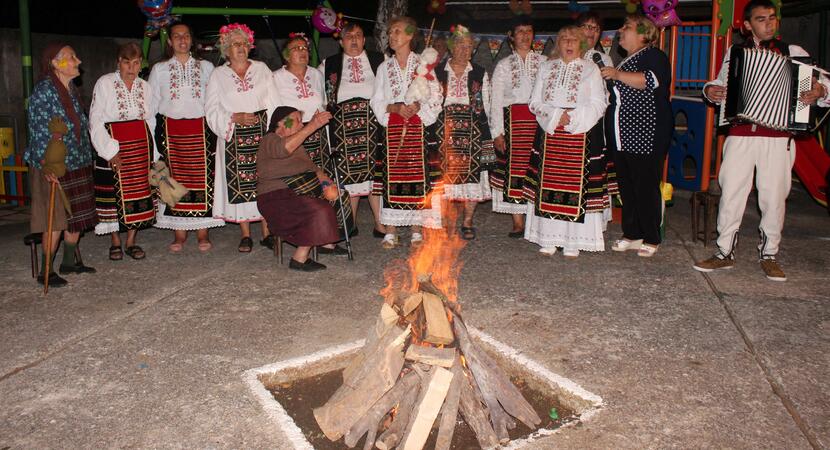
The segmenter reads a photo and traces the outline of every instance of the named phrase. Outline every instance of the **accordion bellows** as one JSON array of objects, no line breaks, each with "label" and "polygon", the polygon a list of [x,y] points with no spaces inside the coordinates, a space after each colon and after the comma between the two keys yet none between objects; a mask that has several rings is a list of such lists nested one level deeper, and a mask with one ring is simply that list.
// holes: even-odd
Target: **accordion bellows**
[{"label": "accordion bellows", "polygon": [[766,49],[732,47],[727,65],[727,95],[720,113],[719,124],[724,125],[735,122],[749,122],[773,129],[787,131],[807,131],[810,126],[810,107],[799,100],[800,94],[810,90],[814,71],[811,66],[797,63],[792,59],[777,52]]}]

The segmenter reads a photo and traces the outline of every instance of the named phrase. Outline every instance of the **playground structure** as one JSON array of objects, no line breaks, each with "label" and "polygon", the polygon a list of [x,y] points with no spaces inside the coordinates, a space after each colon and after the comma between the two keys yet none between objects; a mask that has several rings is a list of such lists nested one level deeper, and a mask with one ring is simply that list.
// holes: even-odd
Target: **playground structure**
[{"label": "playground structure", "polygon": [[[671,146],[664,170],[664,179],[677,188],[697,192],[708,192],[712,178],[716,179],[720,167],[724,137],[715,127],[715,108],[702,100],[700,92],[707,80],[715,78],[720,68],[723,54],[732,42],[732,29],[742,25],[740,14],[747,0],[713,0],[711,20],[683,23],[665,30],[661,33],[660,46],[670,56],[673,82],[671,87],[672,107],[676,125]],[[825,143],[810,136],[797,139],[797,158],[794,170],[812,197],[821,204],[827,205],[827,183],[825,177],[830,161],[825,149]],[[28,198],[27,169],[22,160],[20,151],[12,151],[10,156],[4,152],[0,172],[0,203],[11,202],[24,205]],[[210,8],[206,7],[174,6],[170,13],[174,15],[205,15],[222,16],[229,20],[230,16],[261,16],[270,29],[269,17],[311,17],[315,10],[302,9]],[[27,0],[19,0],[23,61],[24,95],[28,99],[32,84],[31,49]],[[18,125],[1,122],[0,127],[4,148],[20,149]],[[319,60],[319,46],[320,32],[312,27],[312,40],[311,64],[316,66]],[[152,37],[144,35],[142,48],[146,57],[152,44]],[[158,36],[163,51],[167,38],[166,31],[161,29]],[[330,7],[328,0],[323,5]]]}]

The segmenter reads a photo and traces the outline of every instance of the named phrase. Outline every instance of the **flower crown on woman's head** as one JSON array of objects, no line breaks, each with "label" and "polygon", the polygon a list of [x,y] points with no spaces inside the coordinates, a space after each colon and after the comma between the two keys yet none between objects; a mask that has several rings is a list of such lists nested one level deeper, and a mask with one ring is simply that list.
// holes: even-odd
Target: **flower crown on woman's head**
[{"label": "flower crown on woman's head", "polygon": [[454,38],[461,38],[466,36],[470,34],[470,30],[463,25],[459,24],[450,26],[450,32]]},{"label": "flower crown on woman's head", "polygon": [[301,38],[305,41],[307,46],[309,44],[309,40],[304,32],[292,32],[288,34],[288,38],[291,39],[297,38]]},{"label": "flower crown on woman's head", "polygon": [[247,25],[239,23],[233,23],[221,27],[219,31],[220,35],[220,42],[225,43],[225,41],[232,32],[236,30],[242,31],[247,37],[248,43],[250,44],[250,48],[254,48],[254,33]]}]

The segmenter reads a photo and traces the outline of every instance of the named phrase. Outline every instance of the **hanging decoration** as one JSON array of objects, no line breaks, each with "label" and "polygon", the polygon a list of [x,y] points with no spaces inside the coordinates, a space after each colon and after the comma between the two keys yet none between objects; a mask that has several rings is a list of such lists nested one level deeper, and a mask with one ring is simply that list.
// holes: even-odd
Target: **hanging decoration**
[{"label": "hanging decoration", "polygon": [[172,22],[173,18],[170,14],[172,7],[172,0],[137,0],[137,4],[142,13],[147,17],[147,22],[145,26],[145,35],[149,37],[153,37],[158,34],[160,30]]},{"label": "hanging decoration", "polygon": [[629,14],[634,14],[637,10],[638,5],[639,5],[641,0],[621,0],[621,2],[625,7],[626,12]]},{"label": "hanging decoration", "polygon": [[[315,29],[324,34],[330,34],[341,30],[337,28],[338,22],[338,16],[333,9],[320,4],[312,13],[311,22]],[[342,14],[340,20],[342,23]]]},{"label": "hanging decoration", "polygon": [[531,15],[532,11],[532,7],[529,0],[510,0],[509,7],[515,15]]},{"label": "hanging decoration", "polygon": [[503,45],[506,39],[502,37],[491,37],[487,39],[488,46],[490,53],[491,57],[494,61],[500,52]]},{"label": "hanging decoration", "polygon": [[432,15],[440,15],[446,13],[446,0],[428,0],[426,8],[427,12]]},{"label": "hanging decoration", "polygon": [[577,15],[586,12],[590,10],[590,6],[581,4],[576,0],[570,0],[568,5],[568,9],[573,15]]},{"label": "hanging decoration", "polygon": [[547,39],[537,39],[533,41],[532,46],[532,50],[538,54],[542,54],[543,53],[547,43]]},{"label": "hanging decoration", "polygon": [[642,0],[643,13],[659,28],[663,28],[680,25],[681,21],[676,12],[676,8],[679,0]]}]

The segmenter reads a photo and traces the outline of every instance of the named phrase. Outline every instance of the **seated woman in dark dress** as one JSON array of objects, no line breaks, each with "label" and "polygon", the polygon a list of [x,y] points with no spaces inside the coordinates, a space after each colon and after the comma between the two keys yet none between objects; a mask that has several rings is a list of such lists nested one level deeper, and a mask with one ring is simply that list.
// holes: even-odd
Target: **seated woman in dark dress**
[{"label": "seated woman in dark dress", "polygon": [[[257,207],[266,220],[273,234],[298,246],[289,264],[290,269],[305,271],[325,270],[325,265],[316,262],[308,257],[311,247],[335,242],[339,240],[335,213],[329,201],[335,200],[338,194],[337,189],[326,175],[310,159],[302,144],[309,135],[326,124],[332,116],[327,112],[317,112],[307,124],[303,125],[300,112],[292,107],[280,106],[273,113],[268,131],[261,141],[257,156],[258,185],[257,190]],[[311,185],[319,182],[325,199],[310,195],[300,195],[292,188],[295,180],[304,178],[296,176],[305,174]]]}]

